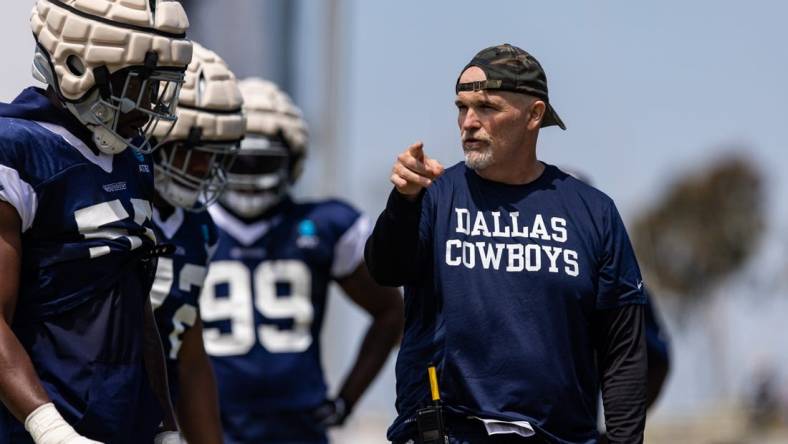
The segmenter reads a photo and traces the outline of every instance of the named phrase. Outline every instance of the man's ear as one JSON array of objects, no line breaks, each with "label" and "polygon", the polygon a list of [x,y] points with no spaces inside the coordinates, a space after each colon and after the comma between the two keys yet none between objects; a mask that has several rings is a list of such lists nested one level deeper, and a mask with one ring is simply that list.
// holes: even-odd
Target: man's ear
[{"label": "man's ear", "polygon": [[532,131],[541,128],[541,123],[544,117],[546,109],[546,105],[544,101],[536,99],[531,105],[528,111],[528,119],[527,128]]}]

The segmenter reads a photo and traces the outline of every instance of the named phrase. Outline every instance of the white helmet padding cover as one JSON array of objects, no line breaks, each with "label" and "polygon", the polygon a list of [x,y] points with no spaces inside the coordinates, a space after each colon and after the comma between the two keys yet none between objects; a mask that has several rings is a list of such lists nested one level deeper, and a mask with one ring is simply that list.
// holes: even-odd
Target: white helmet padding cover
[{"label": "white helmet padding cover", "polygon": [[166,136],[162,142],[187,139],[192,128],[199,127],[201,131],[201,139],[211,141],[236,141],[242,139],[245,133],[246,120],[242,109],[243,101],[236,77],[223,60],[214,52],[203,47],[195,42],[192,61],[187,68],[184,84],[181,89],[177,109],[178,120],[168,136],[158,127],[154,130],[154,135],[159,138]]},{"label": "white helmet padding cover", "polygon": [[[170,0],[39,0],[32,11],[31,24],[37,45],[33,66],[34,77],[46,83],[54,90],[70,112],[93,133],[93,139],[98,149],[109,154],[117,154],[129,145],[145,153],[153,149],[148,142],[156,125],[165,122],[170,129],[175,121],[175,109],[184,71],[192,57],[192,43],[184,37],[189,22],[181,5]],[[122,115],[133,112],[144,114],[148,121],[141,127],[136,127],[138,119],[121,125]],[[123,88],[110,83],[110,76],[117,72],[125,72]]]},{"label": "white helmet padding cover", "polygon": [[[184,35],[190,23],[182,7],[177,1],[123,0],[38,0],[32,12],[31,23],[33,32],[38,43],[48,54],[55,73],[57,84],[52,85],[66,101],[78,101],[95,86],[94,68],[106,66],[110,74],[128,67],[144,65],[149,50],[158,54],[158,67],[185,67],[190,62],[192,55],[192,44]],[[68,65],[70,56],[76,56],[85,68],[82,73],[72,71]],[[153,4],[155,11],[150,10]]]},{"label": "white helmet padding cover", "polygon": [[[299,108],[295,106],[289,96],[274,83],[260,78],[249,78],[241,81],[240,86],[247,118],[246,131],[249,136],[256,135],[270,137],[276,137],[281,133],[289,148],[292,161],[290,176],[290,181],[293,182],[298,179],[303,169],[303,163],[306,153],[308,138],[308,130]],[[241,156],[245,147],[242,145]]]},{"label": "white helmet padding cover", "polygon": [[[236,77],[221,58],[213,52],[194,42],[194,56],[187,69],[176,112],[178,119],[171,131],[155,127],[154,134],[159,141],[159,146],[155,156],[155,186],[159,194],[172,205],[195,211],[202,211],[219,197],[227,182],[226,170],[233,161],[245,132],[246,121],[242,108],[243,102]],[[195,166],[194,162],[204,162],[201,167]]]},{"label": "white helmet padding cover", "polygon": [[302,172],[307,144],[308,132],[300,111],[288,96],[273,83],[259,78],[248,78],[240,83],[247,118],[246,137],[242,143],[238,157],[229,172],[227,189],[220,198],[221,203],[237,215],[249,219],[254,219],[281,201],[288,191],[291,184],[296,181]]}]

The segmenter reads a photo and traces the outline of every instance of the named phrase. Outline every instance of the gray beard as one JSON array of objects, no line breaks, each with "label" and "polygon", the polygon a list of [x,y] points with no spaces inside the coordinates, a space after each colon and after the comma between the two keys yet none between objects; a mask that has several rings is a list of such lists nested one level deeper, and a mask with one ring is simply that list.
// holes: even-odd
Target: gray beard
[{"label": "gray beard", "polygon": [[491,166],[494,161],[493,153],[489,148],[482,151],[473,151],[464,149],[465,157],[465,163],[467,167],[476,171],[483,170]]}]

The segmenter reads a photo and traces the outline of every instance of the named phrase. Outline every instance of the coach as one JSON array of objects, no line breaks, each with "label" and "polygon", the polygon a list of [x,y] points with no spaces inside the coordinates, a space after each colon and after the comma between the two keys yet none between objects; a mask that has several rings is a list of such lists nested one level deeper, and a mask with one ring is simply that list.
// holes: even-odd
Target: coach
[{"label": "coach", "polygon": [[436,362],[450,442],[497,443],[539,442],[585,444],[597,442],[596,420],[598,392],[601,388],[610,443],[642,443],[645,420],[646,365],[642,279],[630,242],[613,200],[602,193],[536,158],[536,144],[540,128],[552,125],[566,128],[549,101],[545,73],[536,59],[522,49],[506,44],[481,50],[463,70],[454,88],[465,161],[446,170],[417,143],[398,156],[390,178],[395,186],[366,246],[366,259],[373,276],[383,285],[405,286],[406,326],[396,368],[398,416],[387,435],[394,443],[419,442],[414,415],[431,401],[425,367]]}]

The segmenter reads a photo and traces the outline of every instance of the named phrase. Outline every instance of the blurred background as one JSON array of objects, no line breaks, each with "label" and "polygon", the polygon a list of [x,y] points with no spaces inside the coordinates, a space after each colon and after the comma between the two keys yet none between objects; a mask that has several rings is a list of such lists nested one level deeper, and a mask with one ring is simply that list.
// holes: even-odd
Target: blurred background
[{"label": "blurred background", "polygon": [[[340,196],[377,218],[390,188],[388,174],[395,155],[415,140],[424,140],[426,152],[448,166],[462,160],[452,90],[459,71],[478,49],[507,41],[537,56],[547,72],[552,103],[568,126],[567,132],[552,127],[542,132],[538,155],[545,161],[580,172],[618,203],[672,344],[672,367],[662,394],[649,415],[647,443],[788,443],[788,190],[788,110],[788,26],[788,2],[712,0],[643,2],[615,1],[579,2],[472,1],[252,0],[183,0],[192,24],[189,36],[222,55],[239,77],[259,75],[279,83],[303,110],[311,130],[311,145],[305,174],[295,191],[303,198]],[[33,0],[4,1],[0,22],[4,56],[0,74],[0,101],[10,101],[22,88],[33,83],[30,72],[33,44],[28,19]],[[334,388],[350,364],[368,320],[334,288],[323,337],[324,356],[329,379]],[[363,400],[349,424],[333,436],[336,443],[381,443],[394,413],[394,356]]]}]

